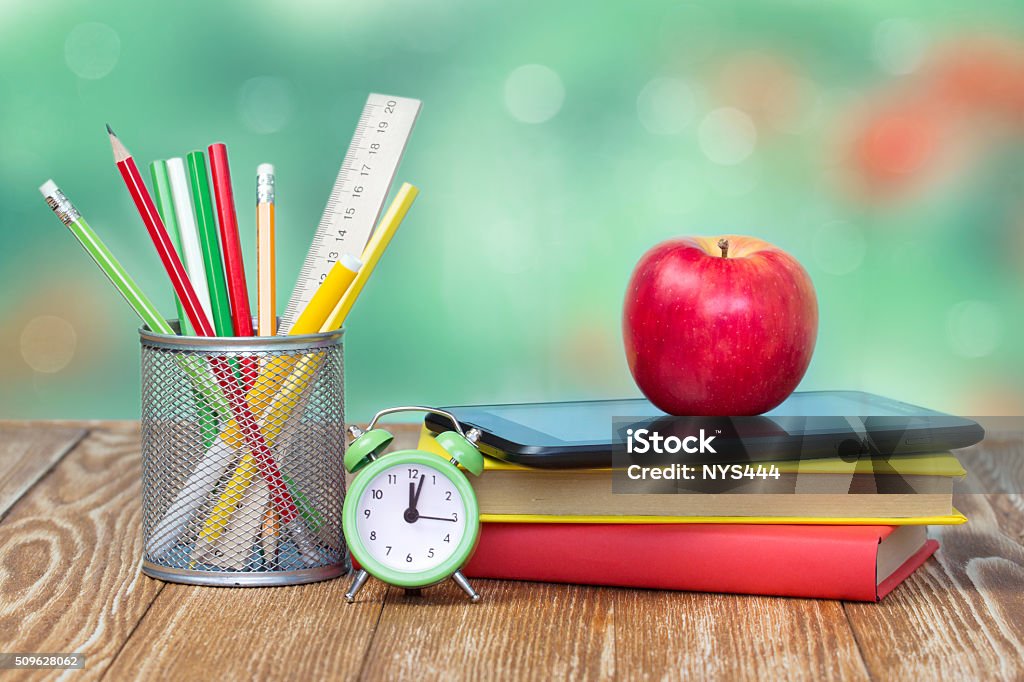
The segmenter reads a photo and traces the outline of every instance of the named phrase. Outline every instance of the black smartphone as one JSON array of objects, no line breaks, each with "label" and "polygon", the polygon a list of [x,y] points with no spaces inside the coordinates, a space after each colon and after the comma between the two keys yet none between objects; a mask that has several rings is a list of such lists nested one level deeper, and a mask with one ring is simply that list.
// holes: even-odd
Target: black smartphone
[{"label": "black smartphone", "polygon": [[[938,452],[974,445],[984,437],[984,430],[977,422],[863,392],[851,391],[796,392],[776,408],[758,417],[718,418],[670,417],[644,399],[628,399],[447,407],[464,426],[481,429],[480,449],[489,456],[526,466],[556,468],[604,468],[612,466],[613,424],[635,424],[666,433],[682,433],[699,427],[716,432],[714,462],[732,462],[786,460],[807,458],[877,456]],[[445,418],[429,414],[424,423],[434,433],[452,428]]]}]

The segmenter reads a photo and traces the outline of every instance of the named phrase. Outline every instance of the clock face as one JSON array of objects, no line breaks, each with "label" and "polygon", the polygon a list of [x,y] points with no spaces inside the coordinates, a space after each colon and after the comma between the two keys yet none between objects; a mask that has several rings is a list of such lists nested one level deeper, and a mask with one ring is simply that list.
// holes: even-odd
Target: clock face
[{"label": "clock face", "polygon": [[[366,552],[385,567],[402,572],[422,572],[434,569],[453,556],[470,527],[476,529],[477,519],[468,526],[466,505],[456,485],[442,469],[418,463],[402,463],[382,469],[366,483],[354,512],[356,531]],[[451,475],[463,475],[453,468]]]}]

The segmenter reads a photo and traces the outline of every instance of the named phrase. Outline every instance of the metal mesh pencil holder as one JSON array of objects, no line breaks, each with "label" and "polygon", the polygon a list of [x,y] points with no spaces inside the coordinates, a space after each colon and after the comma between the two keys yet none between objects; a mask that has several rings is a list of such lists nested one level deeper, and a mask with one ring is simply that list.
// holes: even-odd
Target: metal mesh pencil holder
[{"label": "metal mesh pencil holder", "polygon": [[299,584],[344,575],[351,568],[341,526],[344,485],[344,408],[342,331],[308,335],[243,338],[205,338],[156,334],[141,328],[141,401],[144,574],[167,581],[217,586],[261,586]]}]

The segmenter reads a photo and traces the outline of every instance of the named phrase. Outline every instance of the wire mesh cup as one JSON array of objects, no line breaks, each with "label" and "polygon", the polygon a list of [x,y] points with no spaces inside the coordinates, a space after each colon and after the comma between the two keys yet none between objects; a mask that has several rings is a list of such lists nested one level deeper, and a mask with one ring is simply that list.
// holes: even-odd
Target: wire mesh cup
[{"label": "wire mesh cup", "polygon": [[298,584],[332,578],[347,573],[351,567],[340,524],[344,492],[344,407],[342,330],[322,334],[249,338],[206,338],[157,334],[141,328],[141,400],[144,573],[163,580],[203,585],[258,586]]}]

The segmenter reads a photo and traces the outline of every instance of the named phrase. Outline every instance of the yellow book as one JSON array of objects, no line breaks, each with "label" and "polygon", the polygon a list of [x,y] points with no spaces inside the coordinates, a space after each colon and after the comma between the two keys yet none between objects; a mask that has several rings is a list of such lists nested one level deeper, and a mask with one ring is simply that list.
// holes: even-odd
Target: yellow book
[{"label": "yellow book", "polygon": [[[485,457],[485,472],[479,477],[470,477],[481,508],[481,521],[541,523],[711,523],[870,525],[948,525],[964,523],[967,519],[951,505],[953,480],[965,474],[957,459],[947,452],[938,454],[891,457],[886,460],[859,459],[851,463],[838,459],[826,459],[756,463],[766,467],[774,464],[780,472],[779,479],[759,480],[743,485],[732,484],[727,493],[703,492],[664,494],[613,494],[610,469],[536,469]],[[427,429],[420,433],[419,449],[445,456]],[[900,491],[899,486],[909,486],[913,492]]]}]

